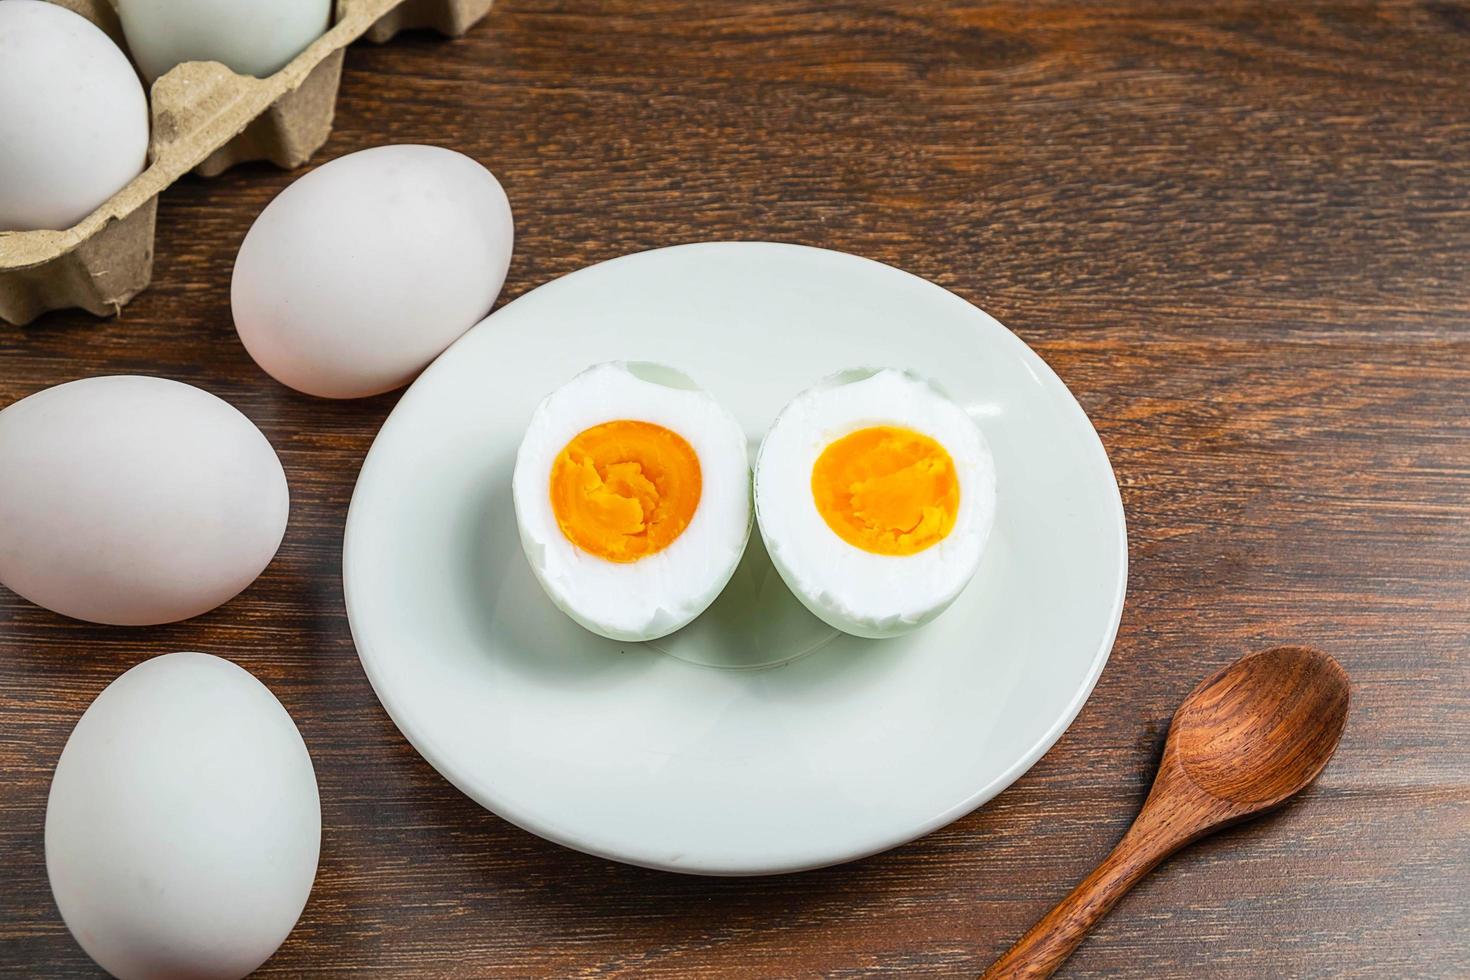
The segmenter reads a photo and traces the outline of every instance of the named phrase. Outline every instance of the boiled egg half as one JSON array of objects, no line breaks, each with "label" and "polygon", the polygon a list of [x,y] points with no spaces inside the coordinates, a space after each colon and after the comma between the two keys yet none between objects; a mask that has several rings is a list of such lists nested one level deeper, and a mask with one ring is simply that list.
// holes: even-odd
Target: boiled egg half
[{"label": "boiled egg half", "polygon": [[585,628],[616,641],[653,640],[685,626],[708,607],[732,577],[747,544],[752,522],[748,441],[737,420],[681,372],[656,364],[615,362],[592,367],[549,395],[535,411],[517,455],[512,492],[522,544],[533,573],[556,606]]},{"label": "boiled egg half", "polygon": [[774,564],[789,588],[813,613],[835,628],[861,637],[880,638],[902,634],[929,622],[951,604],[975,574],[993,524],[996,498],[994,464],[983,433],[966,411],[923,378],[893,369],[845,371],[798,395],[780,413],[761,446],[756,465],[755,500],[762,537]]}]

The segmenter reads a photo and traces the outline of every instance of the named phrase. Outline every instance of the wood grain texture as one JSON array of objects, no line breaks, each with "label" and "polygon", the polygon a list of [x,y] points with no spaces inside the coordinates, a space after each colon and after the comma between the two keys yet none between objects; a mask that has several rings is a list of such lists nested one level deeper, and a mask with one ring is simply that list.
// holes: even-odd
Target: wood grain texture
[{"label": "wood grain texture", "polygon": [[1470,6],[1463,2],[1155,0],[1000,2],[757,0],[505,0],[463,41],[414,36],[349,51],[335,133],[317,161],[390,140],[441,143],[472,153],[499,174],[517,210],[518,240],[505,299],[586,264],[634,250],[704,239],[776,239],[843,249],[897,265],[944,285],[997,316],[1050,362],[1095,420],[1122,486],[1130,531],[1130,593],[1114,656],[1075,725],[1034,769],[987,807],[912,845],[851,865],[786,878],[708,881],[632,869],[566,851],[510,827],[455,792],[398,735],[363,678],[344,618],[339,569],[341,530],[357,467],[396,396],[336,404],[294,395],[259,373],[234,338],[227,304],[231,261],[252,217],[292,178],[260,164],[176,186],[161,201],[155,282],[116,322],[65,313],[0,333],[0,404],[79,376],[139,371],[194,382],[240,406],[278,447],[294,493],[283,550],[256,586],[222,608],[187,624],[117,630],[64,621],[0,590],[0,973],[23,977],[96,975],[54,911],[44,873],[41,830],[50,771],[79,712],[120,671],[156,653],[195,648],[233,658],[263,679],[296,718],[317,765],[325,820],[320,876],[300,925],[262,973],[272,976],[960,976],[977,974],[1116,842],[1143,800],[1172,710],[1198,681],[1247,650],[1294,641],[1331,652],[1354,678],[1354,715],[1335,761],[1312,790],[1277,814],[1201,842],[1138,885],[1062,970],[1066,977],[1465,976],[1470,967],[1470,280]]},{"label": "wood grain texture", "polygon": [[1281,646],[1251,653],[1222,669],[1190,693],[1172,719],[1158,771],[1144,805],[1124,836],[1093,871],[984,972],[982,980],[1009,980],[1050,977],[1129,890],[1178,849],[1228,827],[1276,809],[1314,782],[1337,749],[1348,717],[1351,683],[1339,664],[1322,652],[1299,646]]}]

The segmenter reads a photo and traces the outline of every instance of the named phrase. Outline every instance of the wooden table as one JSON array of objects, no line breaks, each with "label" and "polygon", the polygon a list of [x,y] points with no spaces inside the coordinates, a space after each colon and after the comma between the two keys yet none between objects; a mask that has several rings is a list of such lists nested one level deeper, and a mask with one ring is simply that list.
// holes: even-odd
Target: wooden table
[{"label": "wooden table", "polygon": [[519,238],[504,299],[595,261],[636,250],[704,239],[776,239],[843,249],[898,265],[946,286],[1000,318],[1056,368],[1098,425],[1122,487],[1130,529],[1130,593],[1116,649],[1089,703],[1049,756],[989,806],[918,842],[856,864],[781,879],[703,880],[629,868],[564,850],[506,824],[458,794],[409,748],[372,695],[349,638],[339,578],[341,528],[359,463],[396,396],[340,404],[301,397],[263,376],[235,340],[227,298],[232,260],[251,219],[292,177],[262,165],[180,184],[162,198],[154,285],[113,322],[68,313],[0,331],[0,405],[65,380],[101,373],[150,373],[196,383],[240,406],[277,446],[291,481],[294,511],[282,551],[258,583],[226,606],[191,622],[145,630],[96,627],[61,619],[0,590],[0,969],[20,977],[94,974],[53,908],[43,867],[42,825],[50,771],[81,710],[118,673],[153,654],[192,648],[231,657],[261,677],[295,717],[317,765],[324,820],[322,862],[310,905],[266,975],[846,976],[975,974],[1112,846],[1142,800],[1172,708],[1201,677],[1245,651],[1288,640],[1315,644],[1337,655],[1356,683],[1346,740],[1318,786],[1284,812],[1188,850],[1127,898],[1063,971],[1072,977],[1467,976],[1470,958],[1470,10],[1465,2],[832,2],[813,0],[507,0],[459,43],[419,35],[349,52],[335,134],[318,161],[389,140],[443,143],[471,153],[500,175],[516,207]]}]

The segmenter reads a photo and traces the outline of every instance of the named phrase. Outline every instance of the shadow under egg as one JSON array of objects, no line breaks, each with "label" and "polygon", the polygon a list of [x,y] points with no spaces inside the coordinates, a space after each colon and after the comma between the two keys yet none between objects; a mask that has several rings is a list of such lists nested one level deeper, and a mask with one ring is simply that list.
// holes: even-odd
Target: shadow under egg
[{"label": "shadow under egg", "polygon": [[756,531],[729,583],[710,607],[689,625],[665,637],[651,641],[647,645],[680,660],[701,666],[744,670],[780,666],[820,649],[840,634],[810,612],[786,586],[769,557],[760,533]]}]

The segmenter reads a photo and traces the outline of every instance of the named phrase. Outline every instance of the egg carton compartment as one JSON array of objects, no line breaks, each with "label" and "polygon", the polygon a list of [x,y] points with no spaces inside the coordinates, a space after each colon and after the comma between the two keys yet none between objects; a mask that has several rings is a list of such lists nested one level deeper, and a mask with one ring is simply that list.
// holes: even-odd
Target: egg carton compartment
[{"label": "egg carton compartment", "polygon": [[[116,315],[152,278],[154,230],[158,196],[187,172],[213,177],[244,161],[266,160],[287,169],[301,166],[326,140],[331,131],[345,48],[360,37],[379,44],[408,29],[429,28],[449,36],[460,36],[489,12],[494,0],[337,0],[334,25],[279,71],[265,78],[240,75],[215,62],[189,62],[175,66],[154,83],[149,94],[151,127],[147,167],[140,174],[89,215],[67,230],[0,232],[0,319],[22,326],[48,310],[77,306],[100,316]],[[117,13],[107,0],[52,0],[87,17],[127,50]]]}]

